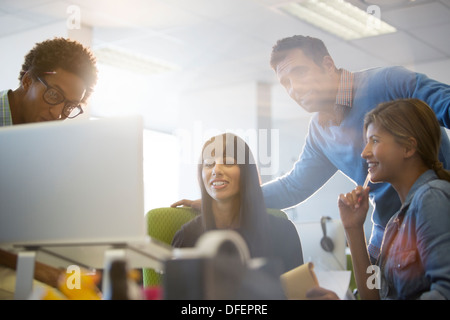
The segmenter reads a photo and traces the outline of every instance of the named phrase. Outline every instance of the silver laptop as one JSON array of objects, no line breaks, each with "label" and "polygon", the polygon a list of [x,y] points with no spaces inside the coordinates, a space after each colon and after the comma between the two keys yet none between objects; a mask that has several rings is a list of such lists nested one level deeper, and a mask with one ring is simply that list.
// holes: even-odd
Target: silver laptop
[{"label": "silver laptop", "polygon": [[24,245],[44,245],[122,243],[140,241],[146,238],[146,225],[144,219],[142,134],[143,130],[142,119],[138,116],[30,124],[0,128],[0,247]]}]

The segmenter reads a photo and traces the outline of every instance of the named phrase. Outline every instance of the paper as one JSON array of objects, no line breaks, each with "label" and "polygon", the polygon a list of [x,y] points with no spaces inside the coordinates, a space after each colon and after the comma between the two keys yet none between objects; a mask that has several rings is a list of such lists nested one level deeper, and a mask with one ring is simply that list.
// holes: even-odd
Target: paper
[{"label": "paper", "polygon": [[346,296],[348,291],[351,275],[351,271],[336,271],[314,270],[314,263],[308,262],[281,275],[281,281],[286,297],[290,300],[306,300],[306,292],[311,289],[318,286],[335,292],[338,297],[343,300],[348,298]]},{"label": "paper", "polygon": [[346,294],[348,290],[350,282],[351,275],[351,271],[328,271],[316,270],[316,274],[320,287],[330,290],[336,293],[338,297],[342,300],[346,299]]},{"label": "paper", "polygon": [[280,279],[286,296],[290,300],[306,300],[306,292],[312,288],[317,287],[319,284],[318,280],[314,271],[314,267],[313,263],[309,262],[291,270],[281,275]]}]

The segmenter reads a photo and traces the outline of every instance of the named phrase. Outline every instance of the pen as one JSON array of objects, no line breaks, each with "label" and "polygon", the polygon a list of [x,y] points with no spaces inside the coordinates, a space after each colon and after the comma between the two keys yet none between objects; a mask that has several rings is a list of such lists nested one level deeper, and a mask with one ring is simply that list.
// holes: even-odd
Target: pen
[{"label": "pen", "polygon": [[363,189],[367,188],[368,184],[370,180],[370,173],[369,171],[366,177],[365,181],[363,185]]},{"label": "pen", "polygon": [[[366,177],[365,181],[363,185],[363,191],[366,187],[367,189],[368,184],[370,180],[370,173],[369,171]],[[362,194],[358,199],[358,204],[360,203],[362,199]]]}]

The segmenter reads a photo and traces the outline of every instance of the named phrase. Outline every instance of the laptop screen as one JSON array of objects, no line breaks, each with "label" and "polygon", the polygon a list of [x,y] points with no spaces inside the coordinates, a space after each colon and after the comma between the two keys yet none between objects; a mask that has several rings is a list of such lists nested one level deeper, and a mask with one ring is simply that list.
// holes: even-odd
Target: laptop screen
[{"label": "laptop screen", "polygon": [[142,144],[143,125],[141,117],[136,116],[114,118],[29,124],[0,128],[0,246],[8,246],[12,244],[46,244],[124,242],[143,240],[146,235],[146,225],[144,219]]}]

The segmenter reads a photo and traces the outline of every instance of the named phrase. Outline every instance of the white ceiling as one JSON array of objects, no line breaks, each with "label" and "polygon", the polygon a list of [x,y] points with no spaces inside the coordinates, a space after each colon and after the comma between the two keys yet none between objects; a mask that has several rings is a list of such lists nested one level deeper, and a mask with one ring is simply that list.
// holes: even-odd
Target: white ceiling
[{"label": "white ceiling", "polygon": [[69,18],[67,10],[70,5],[77,5],[80,9],[82,23],[93,27],[92,47],[96,48],[101,46],[112,45],[135,51],[179,66],[184,75],[190,79],[190,87],[248,81],[275,82],[275,77],[268,64],[271,48],[278,39],[296,34],[312,35],[323,39],[338,66],[354,70],[375,66],[396,64],[412,67],[425,64],[434,64],[436,70],[440,69],[439,62],[444,62],[447,72],[450,58],[450,0],[349,0],[354,4],[365,10],[370,3],[377,2],[381,10],[381,18],[397,28],[398,33],[351,41],[343,41],[312,26],[276,11],[275,6],[287,0],[90,0],[0,0],[0,37],[8,36]]}]

